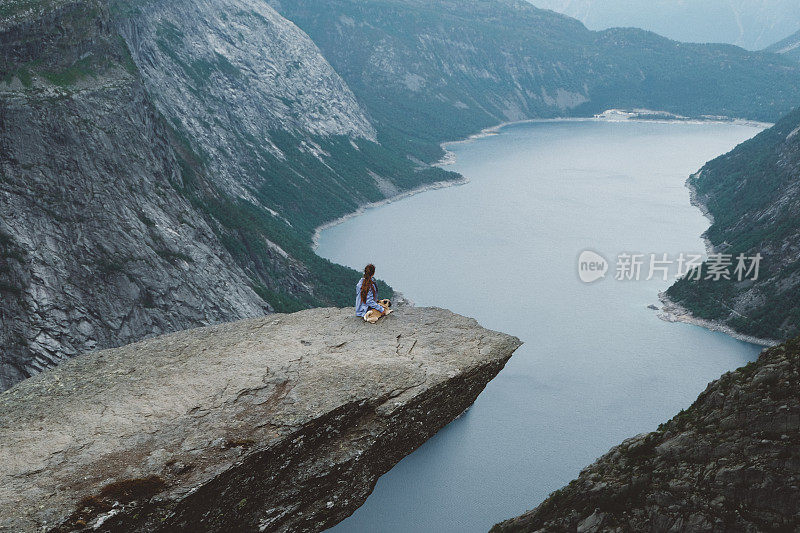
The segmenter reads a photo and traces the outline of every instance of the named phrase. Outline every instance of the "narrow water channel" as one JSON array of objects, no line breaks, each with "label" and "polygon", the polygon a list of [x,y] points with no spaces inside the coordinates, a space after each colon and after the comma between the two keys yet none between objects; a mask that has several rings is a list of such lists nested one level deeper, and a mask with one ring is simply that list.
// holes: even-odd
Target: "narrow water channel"
[{"label": "narrow water channel", "polygon": [[[619,253],[666,254],[671,259],[683,253],[703,252],[700,234],[709,224],[690,203],[683,181],[705,163],[759,132],[758,127],[736,124],[704,123],[607,122],[594,120],[539,122],[507,126],[494,135],[450,146],[457,160],[450,168],[470,178],[469,184],[423,193],[367,212],[321,233],[319,255],[360,270],[368,261],[376,264],[380,276],[421,306],[438,305],[478,319],[482,325],[516,335],[526,342],[469,411],[382,477],[365,505],[333,530],[339,532],[478,532],[537,505],[551,492],[577,476],[581,468],[629,436],[652,430],[690,404],[711,380],[757,357],[760,348],[694,326],[662,322],[648,305],[658,303],[657,294],[670,284],[656,276],[649,282],[646,263],[639,281],[616,281],[614,267]],[[577,274],[578,255],[587,248],[603,255],[611,265],[606,277],[592,284],[582,283]]]}]

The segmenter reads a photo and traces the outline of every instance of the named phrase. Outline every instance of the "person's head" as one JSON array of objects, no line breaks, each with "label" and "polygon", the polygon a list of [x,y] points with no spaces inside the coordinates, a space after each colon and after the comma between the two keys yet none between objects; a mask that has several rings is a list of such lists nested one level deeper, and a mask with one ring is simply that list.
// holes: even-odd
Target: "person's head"
[{"label": "person's head", "polygon": [[368,296],[369,292],[373,286],[373,277],[375,273],[375,266],[372,264],[368,264],[364,269],[364,280],[361,287],[361,299],[362,303],[366,303]]}]

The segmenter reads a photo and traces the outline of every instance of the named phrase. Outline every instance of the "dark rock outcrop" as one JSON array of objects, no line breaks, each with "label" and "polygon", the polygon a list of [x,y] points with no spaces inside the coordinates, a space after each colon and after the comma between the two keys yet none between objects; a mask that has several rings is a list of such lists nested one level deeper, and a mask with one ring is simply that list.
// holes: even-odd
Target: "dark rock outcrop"
[{"label": "dark rock outcrop", "polygon": [[691,407],[663,425],[655,432],[634,437],[617,446],[580,474],[579,478],[553,494],[535,510],[497,525],[492,532],[551,531],[597,532],[602,531],[797,531],[800,526],[800,342],[799,338],[763,352],[758,360],[713,382]]},{"label": "dark rock outcrop", "polygon": [[354,317],[350,309],[316,309],[288,315],[281,314],[163,336],[124,347],[82,355],[22,383],[0,395],[0,530],[17,533],[31,531],[319,531],[350,515],[370,493],[378,477],[465,410],[502,367],[520,343],[516,338],[481,328],[475,321],[440,309],[403,307],[374,326]]}]

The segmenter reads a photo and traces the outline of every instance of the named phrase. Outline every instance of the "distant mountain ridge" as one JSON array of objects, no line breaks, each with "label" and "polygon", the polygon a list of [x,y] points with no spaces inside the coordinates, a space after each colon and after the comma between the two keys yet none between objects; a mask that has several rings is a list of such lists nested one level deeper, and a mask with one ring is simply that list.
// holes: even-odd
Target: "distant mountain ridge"
[{"label": "distant mountain ridge", "polygon": [[591,29],[598,30],[614,27],[637,27],[652,31],[676,40],[688,42],[710,42],[734,44],[749,50],[760,50],[800,28],[800,11],[795,0],[552,0],[530,0],[534,5],[566,14],[581,21]]},{"label": "distant mountain ridge", "polygon": [[[411,0],[374,1],[334,0],[322,4],[307,0],[273,1],[278,11],[307,32],[377,122],[387,128],[436,142],[501,122],[526,118],[592,114],[616,107],[644,107],[689,115],[711,114],[776,120],[799,102],[797,89],[788,87],[797,74],[796,65],[764,53],[743,51],[730,46],[681,44],[637,29],[615,29],[602,32],[587,31],[579,22],[553,12],[537,9],[527,2],[507,0],[481,0],[467,3],[443,0],[434,3]],[[762,82],[766,77],[785,80],[787,107],[768,96],[776,89]]]},{"label": "distant mountain ridge", "polygon": [[798,32],[766,48],[766,51],[784,55],[794,59],[800,61],[800,30]]}]

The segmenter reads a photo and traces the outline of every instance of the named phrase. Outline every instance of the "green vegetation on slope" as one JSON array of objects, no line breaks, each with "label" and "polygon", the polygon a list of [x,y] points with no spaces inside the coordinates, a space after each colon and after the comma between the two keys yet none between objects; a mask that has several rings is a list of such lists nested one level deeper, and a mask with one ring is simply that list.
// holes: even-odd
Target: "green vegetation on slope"
[{"label": "green vegetation on slope", "polygon": [[[253,290],[279,312],[291,312],[310,307],[333,305],[345,307],[352,305],[355,285],[361,275],[356,271],[333,263],[314,254],[310,246],[313,231],[319,224],[345,209],[332,199],[327,209],[311,212],[306,205],[309,192],[300,190],[278,191],[266,185],[258,194],[261,199],[274,204],[276,198],[281,198],[287,212],[298,223],[290,225],[263,209],[245,200],[232,198],[221,191],[203,176],[204,168],[200,157],[193,153],[189,143],[173,130],[173,142],[179,149],[183,183],[177,189],[192,202],[195,208],[209,218],[219,240],[250,276]],[[276,245],[293,259],[307,275],[304,281],[312,289],[298,285],[276,256]],[[275,165],[271,180],[264,180],[275,186],[285,180],[285,173],[295,172],[290,168]],[[332,167],[343,171],[363,172],[363,166],[348,166],[347,159]],[[379,293],[387,295],[393,292],[384,282],[378,281]],[[319,162],[315,157],[307,162],[312,167],[309,175],[315,175],[312,161]]]},{"label": "green vegetation on slope", "polygon": [[[116,83],[121,78],[137,73],[127,49],[118,36],[99,29],[110,23],[108,9],[105,0],[88,0],[81,2],[70,2],[58,0],[14,0],[0,7],[0,44],[3,52],[0,56],[0,82],[9,85],[18,79],[25,93],[36,92],[45,87],[51,97],[52,86],[58,87],[60,95],[70,94],[80,81],[89,86],[96,86],[110,80]],[[26,32],[37,34],[34,40]],[[2,29],[9,25],[8,33]],[[11,14],[3,16],[3,10]],[[13,23],[21,25],[14,28]]]},{"label": "green vegetation on slope", "polygon": [[[457,175],[420,162],[435,160],[441,153],[438,144],[418,143],[403,136],[381,133],[379,144],[358,136],[311,134],[297,129],[311,115],[317,120],[359,124],[360,117],[337,116],[338,105],[355,114],[361,113],[338,80],[326,81],[330,67],[315,60],[313,47],[300,57],[274,49],[268,65],[250,64],[252,58],[238,53],[253,47],[253,55],[283,44],[266,42],[259,36],[277,33],[280,39],[292,39],[304,50],[306,37],[286,21],[262,8],[247,12],[223,12],[210,5],[181,17],[183,6],[171,8],[143,3],[136,13],[120,15],[126,27],[139,26],[140,32],[123,31],[142,66],[142,73],[184,157],[184,185],[181,192],[191,198],[195,208],[209,217],[219,240],[250,277],[253,289],[277,309],[289,310],[318,305],[352,305],[352,289],[359,274],[316,257],[310,247],[315,227],[394,193],[435,181],[456,179]],[[236,43],[235,50],[196,44],[206,33],[213,39]],[[195,31],[197,21],[213,21],[218,17],[226,22],[199,35]],[[258,36],[229,29],[245,22],[259,29]],[[304,103],[304,91],[318,93],[331,100]],[[178,94],[191,103],[188,107],[172,106]],[[252,87],[263,87],[264,93],[254,93]]]},{"label": "green vegetation on slope", "polygon": [[724,155],[706,164],[701,171],[690,179],[689,183],[714,218],[714,222],[707,232],[707,237],[718,251],[727,254],[763,255],[759,277],[757,281],[718,280],[680,280],[668,290],[668,296],[702,318],[722,321],[743,333],[765,338],[783,339],[800,334],[800,204],[800,110],[796,110],[769,129]]}]

